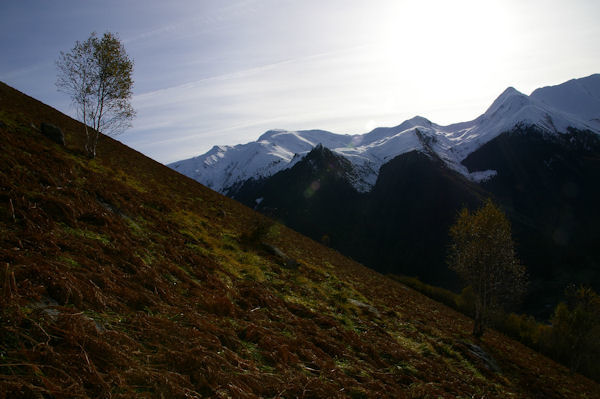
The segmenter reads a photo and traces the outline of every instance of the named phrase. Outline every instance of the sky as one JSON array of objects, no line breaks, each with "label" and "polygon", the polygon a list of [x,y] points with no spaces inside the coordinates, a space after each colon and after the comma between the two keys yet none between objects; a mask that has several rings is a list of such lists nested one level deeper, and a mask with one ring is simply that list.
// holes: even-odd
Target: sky
[{"label": "sky", "polygon": [[164,164],[199,155],[216,145],[232,145],[254,141],[268,129],[321,129],[344,134],[361,134],[380,126],[394,126],[418,114],[442,126],[478,117],[506,87],[512,86],[527,95],[537,88],[600,72],[600,0],[412,0],[207,0],[189,1],[77,0],[1,0],[0,5],[0,80],[72,116],[77,114],[66,95],[56,90],[56,61],[61,51],[68,52],[77,40],[84,41],[93,32],[116,32],[135,63],[133,105],[137,112],[132,128],[115,138]]}]

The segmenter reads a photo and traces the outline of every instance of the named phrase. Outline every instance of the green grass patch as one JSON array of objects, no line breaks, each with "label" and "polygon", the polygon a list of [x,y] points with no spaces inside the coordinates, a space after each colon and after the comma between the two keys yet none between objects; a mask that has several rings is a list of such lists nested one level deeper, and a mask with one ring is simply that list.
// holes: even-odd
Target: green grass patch
[{"label": "green grass patch", "polygon": [[64,264],[65,264],[72,268],[80,268],[81,266],[78,262],[71,258],[67,256],[60,256],[57,260]]},{"label": "green grass patch", "polygon": [[109,236],[99,233],[84,229],[73,228],[65,225],[62,225],[62,230],[71,235],[90,240],[98,241],[107,246],[111,246],[111,241]]}]

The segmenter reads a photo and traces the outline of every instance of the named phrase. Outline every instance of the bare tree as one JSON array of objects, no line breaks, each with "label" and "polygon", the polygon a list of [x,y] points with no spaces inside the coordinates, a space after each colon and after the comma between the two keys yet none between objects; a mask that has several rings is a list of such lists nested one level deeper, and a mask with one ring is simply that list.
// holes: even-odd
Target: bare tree
[{"label": "bare tree", "polygon": [[78,116],[85,126],[86,140],[85,148],[87,155],[91,158],[96,157],[96,149],[100,132],[111,135],[116,135],[131,126],[131,121],[136,114],[130,103],[132,95],[133,79],[132,81],[133,62],[127,54],[123,45],[115,34],[107,32],[100,38],[93,32],[85,42],[77,41],[74,47],[67,53],[61,52],[57,62],[58,74],[56,85],[59,90],[71,96],[72,101],[77,110]]},{"label": "bare tree", "polygon": [[496,309],[501,308],[518,300],[525,292],[527,280],[525,267],[521,265],[515,254],[510,224],[503,213],[491,200],[487,200],[483,207],[471,214],[468,209],[462,209],[456,222],[450,229],[450,234],[452,241],[449,259],[450,268],[459,274],[466,284],[472,287],[475,297],[475,309],[473,334],[477,337],[481,337],[491,312]]}]

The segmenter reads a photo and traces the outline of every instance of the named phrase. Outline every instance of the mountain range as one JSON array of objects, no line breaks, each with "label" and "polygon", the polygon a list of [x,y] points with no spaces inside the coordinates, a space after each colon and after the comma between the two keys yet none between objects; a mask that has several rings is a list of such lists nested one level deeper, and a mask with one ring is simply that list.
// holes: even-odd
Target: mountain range
[{"label": "mountain range", "polygon": [[354,174],[350,176],[353,186],[360,192],[370,191],[375,183],[381,166],[397,156],[414,150],[433,153],[438,156],[451,168],[475,182],[487,179],[494,174],[494,170],[470,172],[461,162],[470,154],[495,137],[518,126],[535,126],[547,133],[556,134],[571,128],[600,132],[600,73],[585,78],[572,80],[557,86],[538,89],[528,96],[511,87],[507,88],[482,115],[472,121],[440,126],[419,115],[392,128],[377,128],[365,134],[357,135],[342,135],[320,130],[291,131],[281,130],[268,131],[259,137],[257,141],[233,146],[216,146],[202,155],[167,165],[219,192],[227,194],[238,184],[246,180],[268,177],[281,170],[291,167],[314,147],[319,144],[348,159],[353,165]]},{"label": "mountain range", "polygon": [[497,201],[511,219],[518,254],[529,269],[532,282],[526,310],[546,317],[568,283],[585,283],[600,288],[600,253],[597,249],[599,218],[596,210],[600,195],[596,182],[600,175],[600,73],[558,85],[538,89],[528,96],[512,88],[506,89],[481,116],[471,121],[441,126],[417,116],[395,127],[375,129],[363,135],[341,135],[319,130],[293,132],[281,130],[267,131],[255,142],[234,146],[215,147],[204,155],[171,164],[172,168],[285,223],[295,229],[325,243],[381,272],[417,276],[430,283],[456,289],[458,283],[445,264],[448,243],[448,229],[463,205],[474,209],[488,196]]}]

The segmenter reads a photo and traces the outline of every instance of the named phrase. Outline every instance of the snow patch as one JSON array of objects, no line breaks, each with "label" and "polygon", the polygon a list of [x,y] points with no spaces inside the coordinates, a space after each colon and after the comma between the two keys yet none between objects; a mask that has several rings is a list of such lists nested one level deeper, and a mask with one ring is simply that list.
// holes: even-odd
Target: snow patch
[{"label": "snow patch", "polygon": [[478,171],[469,173],[468,178],[473,181],[477,183],[481,183],[489,180],[498,174],[496,170],[486,170],[484,171]]}]

